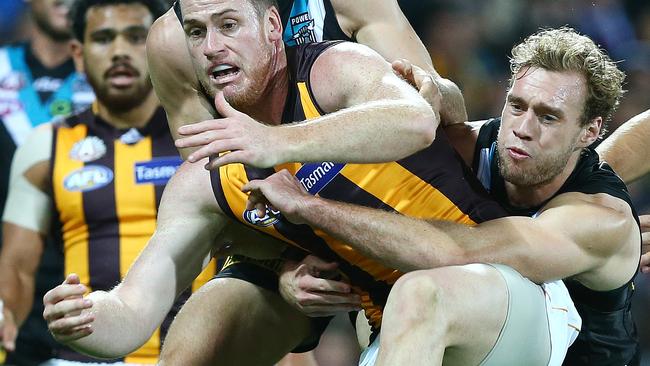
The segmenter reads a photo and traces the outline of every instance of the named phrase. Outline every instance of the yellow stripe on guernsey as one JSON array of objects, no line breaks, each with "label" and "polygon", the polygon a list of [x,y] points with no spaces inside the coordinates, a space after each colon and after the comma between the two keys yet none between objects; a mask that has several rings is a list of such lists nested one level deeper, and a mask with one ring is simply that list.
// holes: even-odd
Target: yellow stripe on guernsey
[{"label": "yellow stripe on guernsey", "polygon": [[305,116],[307,120],[309,119],[316,118],[321,116],[311,97],[305,82],[298,82],[297,84],[299,91],[301,103]]},{"label": "yellow stripe on guernsey", "polygon": [[[135,178],[135,163],[152,160],[152,138],[148,136],[134,144],[126,144],[118,140],[114,141],[115,161],[114,171],[115,181],[116,214],[119,219],[120,249],[120,274],[123,279],[132,264],[155,231],[157,207],[154,185],[150,184],[136,184]],[[125,362],[134,364],[149,363],[156,363],[161,345],[159,327],[147,342],[139,349],[125,358]],[[209,280],[215,272],[215,264],[213,260],[209,265],[194,282],[192,286],[193,292]]]},{"label": "yellow stripe on guernsey", "polygon": [[81,191],[70,191],[64,188],[64,181],[68,173],[83,168],[84,162],[70,158],[69,152],[71,147],[78,141],[82,140],[87,134],[87,127],[83,124],[79,124],[72,128],[58,128],[56,135],[56,145],[52,181],[56,206],[62,223],[63,241],[65,257],[65,274],[72,272],[79,274],[81,283],[88,285],[90,281],[90,277],[88,257],[88,240],[89,234],[86,222]]},{"label": "yellow stripe on guernsey", "polygon": [[[152,157],[151,137],[147,136],[135,144],[128,145],[118,140],[114,141],[114,180],[116,212],[119,222],[120,248],[120,277],[123,278],[135,259],[144,247],[155,230],[156,222],[156,200],[154,186],[150,184],[136,184],[134,168],[136,162],[149,161]],[[160,349],[160,330],[156,329],[151,338],[139,349],[124,359],[126,363],[155,363]]]},{"label": "yellow stripe on guernsey", "polygon": [[[471,225],[477,224],[469,216],[461,211],[457,206],[438,190],[395,162],[380,164],[348,164],[340,173],[354,183],[404,215],[419,218],[436,218]],[[408,196],[408,200],[403,199]]]}]

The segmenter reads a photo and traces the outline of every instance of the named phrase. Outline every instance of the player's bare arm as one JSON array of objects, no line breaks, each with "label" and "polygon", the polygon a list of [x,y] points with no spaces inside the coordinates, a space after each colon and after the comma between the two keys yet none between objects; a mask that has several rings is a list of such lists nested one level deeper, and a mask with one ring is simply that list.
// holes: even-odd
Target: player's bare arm
[{"label": "player's bare arm", "polygon": [[156,231],[146,247],[132,266],[120,285],[110,292],[96,291],[87,296],[79,298],[87,289],[71,276],[61,285],[50,291],[44,297],[45,310],[44,315],[50,330],[57,340],[66,343],[77,350],[95,357],[106,358],[120,357],[136,349],[145,342],[159,325],[171,307],[177,295],[184,290],[208,263],[215,240],[227,221],[220,213],[210,187],[209,175],[200,165],[184,163],[165,188],[159,211]]},{"label": "player's bare arm", "polygon": [[[155,92],[166,112],[171,132],[175,139],[179,137],[177,131],[180,126],[214,118],[216,114],[212,101],[207,99],[202,92],[197,78],[193,69],[183,30],[173,10],[173,8],[155,21],[148,34],[147,43],[147,59],[151,78]],[[193,149],[178,149],[184,159]]]},{"label": "player's bare arm", "polygon": [[467,114],[462,94],[456,84],[450,80],[440,76],[433,67],[430,56],[423,44],[402,12],[397,1],[393,0],[378,3],[371,0],[350,1],[342,0],[331,0],[332,4],[336,11],[337,18],[344,32],[360,43],[368,46],[380,53],[386,60],[393,61],[404,58],[424,69],[428,79],[435,82],[442,95],[442,105],[440,112],[442,122],[463,122],[467,120]]},{"label": "player's bare arm", "polygon": [[52,201],[47,188],[49,180],[49,156],[51,152],[52,129],[50,125],[42,125],[31,134],[25,143],[18,147],[13,161],[7,203],[3,220],[3,243],[0,255],[0,297],[4,303],[3,314],[5,319],[0,322],[0,339],[4,348],[8,350],[14,350],[18,330],[27,317],[32,306],[36,272],[44,246],[44,238],[49,231]]},{"label": "player's bare arm", "polygon": [[650,273],[650,215],[641,215],[639,217],[642,234],[642,254],[640,262],[640,270],[644,273]]},{"label": "player's bare arm", "polygon": [[[630,119],[630,120],[620,126],[596,148],[602,161],[606,161],[619,175],[627,184],[650,172],[650,148],[647,143],[650,133],[650,109]],[[644,273],[650,273],[650,215],[641,215],[639,218],[643,235],[643,242],[641,262],[641,271]]]},{"label": "player's bare arm", "polygon": [[[370,257],[405,272],[412,270],[473,263],[502,263],[514,268],[525,276],[538,283],[564,278],[573,277],[594,290],[607,290],[619,287],[633,275],[640,251],[639,230],[628,205],[620,199],[604,194],[564,193],[548,202],[536,218],[510,217],[489,221],[472,227],[444,221],[429,222],[382,211],[326,200],[306,194],[295,178],[283,171],[263,181],[253,181],[243,188],[251,192],[251,207],[267,202],[281,211],[291,221],[317,227],[340,238]],[[589,218],[576,224],[575,217]]]},{"label": "player's bare arm", "polygon": [[358,163],[394,161],[412,154],[428,146],[433,140],[438,122],[436,115],[428,104],[414,89],[394,75],[390,66],[381,56],[367,47],[352,43],[342,43],[325,51],[314,63],[310,77],[310,85],[314,96],[320,108],[327,114],[306,122],[276,126],[269,126],[257,122],[250,117],[233,109],[221,96],[217,94],[216,103],[218,111],[224,118],[182,127],[179,132],[189,137],[176,141],[178,147],[194,147],[209,142],[187,158],[193,161],[231,151],[213,160],[207,167],[211,169],[230,163],[239,162],[260,167],[267,167],[286,162],[343,161]]},{"label": "player's bare arm", "polygon": [[[466,113],[464,114],[465,118],[445,118],[441,109],[441,115],[440,126],[443,127],[446,134],[454,148],[468,166],[472,165],[475,147],[480,128],[487,120],[469,122],[466,118]],[[406,59],[401,59],[392,63],[394,72],[412,85],[418,90],[421,96],[431,104],[434,110],[444,108],[441,104],[442,100],[440,87],[432,79],[429,72]]]},{"label": "player's bare arm", "polygon": [[650,147],[647,142],[650,137],[650,109],[630,119],[630,120],[617,128],[612,134],[599,145],[596,149],[600,156],[601,160],[606,161],[619,175],[627,184],[638,178],[650,172]]}]

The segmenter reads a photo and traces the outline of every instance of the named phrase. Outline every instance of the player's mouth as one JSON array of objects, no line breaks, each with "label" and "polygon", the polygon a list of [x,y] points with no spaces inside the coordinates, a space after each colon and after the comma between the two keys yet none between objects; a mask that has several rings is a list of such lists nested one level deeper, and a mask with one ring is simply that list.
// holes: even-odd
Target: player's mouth
[{"label": "player's mouth", "polygon": [[238,67],[228,64],[221,64],[213,66],[209,70],[209,76],[212,82],[219,85],[234,81],[240,74],[240,70]]},{"label": "player's mouth", "polygon": [[111,86],[119,89],[128,88],[132,86],[138,79],[139,73],[136,69],[128,65],[119,65],[111,67],[106,73],[105,76]]},{"label": "player's mouth", "polygon": [[527,158],[530,158],[530,154],[523,150],[515,147],[507,147],[506,149],[510,157],[515,160],[523,160]]}]

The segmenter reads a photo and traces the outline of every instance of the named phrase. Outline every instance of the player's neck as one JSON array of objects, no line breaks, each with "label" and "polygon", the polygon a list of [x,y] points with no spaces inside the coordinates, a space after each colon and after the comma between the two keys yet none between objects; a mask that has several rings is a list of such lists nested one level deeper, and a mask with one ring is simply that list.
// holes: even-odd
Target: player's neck
[{"label": "player's neck", "polygon": [[267,124],[278,125],[282,123],[282,118],[288,94],[289,78],[286,55],[283,46],[276,48],[276,52],[273,56],[269,67],[268,78],[266,82],[266,88],[258,104],[252,106],[242,111],[256,120]]},{"label": "player's neck", "polygon": [[267,108],[269,116],[267,122],[273,125],[277,125],[281,124],[286,102],[288,95],[289,77],[287,71],[286,64],[285,62],[285,67],[277,72],[276,77],[269,91],[266,100],[268,100]]},{"label": "player's neck", "polygon": [[564,169],[556,176],[546,183],[532,186],[527,186],[515,185],[505,180],[505,186],[509,203],[514,207],[529,208],[540,206],[555,196],[559,190],[564,184],[574,170],[582,152],[576,151],[569,159]]},{"label": "player's neck", "polygon": [[109,124],[117,129],[138,128],[144,127],[149,121],[158,107],[159,107],[159,102],[153,90],[144,100],[142,104],[130,110],[120,111],[109,108],[108,106],[100,101],[97,101],[97,115]]},{"label": "player's neck", "polygon": [[35,26],[32,31],[31,44],[31,51],[40,62],[47,68],[54,68],[67,61],[71,57],[70,42],[69,40],[63,41],[58,41],[53,39],[39,28]]}]

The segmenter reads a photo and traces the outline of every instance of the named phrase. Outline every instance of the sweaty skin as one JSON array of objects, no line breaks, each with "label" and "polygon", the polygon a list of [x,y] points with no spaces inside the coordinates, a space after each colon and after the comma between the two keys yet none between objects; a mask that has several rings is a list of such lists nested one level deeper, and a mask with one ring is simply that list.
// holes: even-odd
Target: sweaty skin
[{"label": "sweaty skin", "polygon": [[[71,277],[44,297],[46,309],[44,315],[54,336],[81,351],[100,357],[118,357],[142,343],[157,326],[177,295],[198,273],[214,249],[215,240],[233,224],[221,211],[213,193],[209,173],[203,167],[203,163],[184,163],[167,185],[160,205],[157,230],[120,285],[110,292],[94,292],[83,299],[77,298],[87,290]],[[287,130],[289,135],[323,130],[322,136],[332,139],[329,145],[346,144],[338,135],[329,130],[340,131],[344,122],[351,121],[349,128],[358,127],[365,129],[387,130],[391,123],[398,126],[371,143],[378,146],[418,135],[407,148],[417,150],[431,144],[434,114],[427,102],[407,84],[395,76],[389,64],[375,52],[364,46],[349,42],[327,48],[313,64],[312,75],[324,75],[333,68],[342,71],[324,79],[314,91],[314,96],[327,110],[336,111],[320,118],[321,122],[291,125],[286,128],[258,125],[267,129]],[[237,64],[242,73],[229,86],[247,96],[247,86],[274,91],[260,99],[238,104],[241,111],[234,110],[222,97],[219,107],[232,118],[251,124],[250,117],[243,113],[257,114],[261,120],[279,124],[281,115],[272,109],[288,95],[287,59],[282,45],[280,20],[276,8],[268,8],[263,17],[259,17],[250,3],[238,1],[187,0],[182,3],[184,13],[198,33],[191,28],[194,63],[202,73],[212,65],[208,59],[224,45],[235,54],[229,62]],[[220,25],[224,18],[237,19],[240,31],[224,34]],[[268,60],[255,60],[237,55],[258,52],[262,46],[269,56]],[[258,66],[266,69],[271,65],[273,79],[256,79]],[[217,81],[209,85],[217,96],[227,91]],[[293,344],[284,343],[275,353],[288,352]],[[348,152],[367,145],[368,141],[348,146]],[[211,324],[222,319],[196,317]],[[285,158],[294,162],[296,152],[291,151]],[[287,321],[286,331],[300,324]],[[284,303],[291,316],[298,313]],[[208,332],[215,327],[202,325]],[[232,8],[227,15],[223,7]],[[146,294],[157,294],[154,299]],[[365,134],[356,132],[363,139]],[[214,340],[208,337],[205,342]]]},{"label": "sweaty skin", "polygon": [[[408,59],[426,70],[438,86],[443,97],[443,103],[440,112],[442,120],[465,122],[467,118],[462,95],[454,83],[439,76],[432,66],[430,56],[402,13],[396,1],[383,1],[380,5],[370,0],[354,1],[334,0],[332,4],[336,12],[336,17],[344,32],[359,42],[368,46],[390,61],[402,58]],[[206,96],[197,79],[186,44],[184,32],[173,10],[171,9],[153,24],[147,39],[147,53],[152,82],[163,107],[166,111],[172,133],[176,138],[180,137],[177,132],[178,128],[188,124],[211,119],[217,116],[213,101]],[[185,158],[195,149],[189,148],[180,148],[181,155]]]}]

